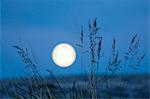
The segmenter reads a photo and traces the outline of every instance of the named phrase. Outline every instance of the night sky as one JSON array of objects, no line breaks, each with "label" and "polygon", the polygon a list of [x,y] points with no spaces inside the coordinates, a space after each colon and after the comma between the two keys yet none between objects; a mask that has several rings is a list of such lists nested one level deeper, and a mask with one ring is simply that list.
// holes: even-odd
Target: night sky
[{"label": "night sky", "polygon": [[[102,50],[104,54],[103,62],[102,60],[101,63],[100,73],[104,72],[106,64],[111,52],[111,45],[113,36],[115,36],[117,45],[120,53],[124,53],[128,48],[131,38],[137,33],[140,40],[140,47],[139,52],[141,53],[146,51],[146,57],[142,62],[140,67],[137,71],[137,73],[149,73],[148,69],[149,67],[149,42],[149,33],[148,29],[149,17],[149,9],[148,11],[149,4],[148,0],[2,0],[1,5],[1,30],[1,58],[0,56],[1,63],[0,65],[1,69],[0,73],[2,78],[19,77],[25,65],[22,63],[21,58],[17,55],[16,51],[12,46],[21,44],[33,51],[37,58],[37,61],[39,65],[38,68],[42,75],[47,75],[46,69],[51,69],[55,75],[66,75],[81,74],[83,70],[81,68],[81,61],[80,49],[76,45],[80,39],[80,32],[82,25],[84,32],[85,37],[84,39],[86,43],[85,49],[88,49],[88,34],[88,25],[89,19],[97,18],[98,25],[101,27],[100,33],[103,37],[103,46]],[[77,58],[74,64],[66,69],[58,67],[54,64],[52,60],[51,55],[53,49],[57,44],[62,42],[66,42],[72,45],[75,49],[77,53]],[[90,65],[90,60],[89,55],[85,55],[86,59],[84,59],[84,65]]]}]

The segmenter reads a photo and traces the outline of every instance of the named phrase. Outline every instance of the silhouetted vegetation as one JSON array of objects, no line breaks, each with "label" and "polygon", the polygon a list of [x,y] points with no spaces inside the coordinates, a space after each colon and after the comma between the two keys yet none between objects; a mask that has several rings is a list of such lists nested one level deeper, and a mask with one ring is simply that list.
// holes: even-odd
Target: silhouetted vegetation
[{"label": "silhouetted vegetation", "polygon": [[[79,99],[92,98],[90,99],[107,98],[111,99],[114,98],[129,98],[121,91],[129,84],[131,80],[132,76],[128,76],[131,77],[131,78],[127,78],[123,76],[117,76],[116,73],[121,69],[127,74],[129,73],[129,69],[135,71],[140,65],[145,56],[145,53],[142,54],[138,52],[139,44],[138,34],[135,34],[129,43],[129,47],[122,57],[121,54],[120,56],[119,49],[117,43],[116,37],[112,37],[112,52],[110,56],[108,56],[108,61],[105,67],[106,67],[106,71],[105,71],[104,75],[99,75],[99,68],[101,68],[100,64],[100,60],[102,60],[103,53],[102,50],[105,51],[102,46],[104,37],[102,37],[100,32],[99,32],[101,28],[99,27],[97,23],[97,19],[96,18],[92,20],[89,20],[88,29],[89,33],[85,33],[84,30],[83,26],[82,26],[80,34],[80,43],[76,44],[81,50],[81,67],[85,68],[85,75],[81,75],[82,78],[80,79],[77,77],[72,77],[72,81],[68,83],[72,84],[70,85],[61,79],[56,77],[55,76],[52,70],[53,69],[47,69],[48,74],[49,72],[49,76],[48,78],[42,77],[37,69],[38,65],[36,61],[36,56],[34,59],[30,57],[29,53],[29,49],[24,47],[21,45],[17,45],[11,46],[16,49],[17,54],[21,57],[22,61],[25,65],[24,71],[23,72],[26,76],[26,78],[22,77],[20,83],[13,81],[12,80],[13,86],[13,93],[10,94],[9,90],[7,90],[7,88],[6,84],[2,84],[2,87],[1,92],[2,94],[2,89],[5,90],[3,93],[8,96],[5,97],[11,97],[19,99],[23,98],[44,99],[59,99],[57,98],[63,99],[61,98],[68,99]],[[83,57],[85,53],[90,53],[91,64],[89,64],[86,67],[83,63],[83,59],[86,57]],[[84,37],[85,35],[89,35],[89,47],[88,49],[84,49],[85,44]],[[118,86],[117,85],[118,89],[114,89],[114,85],[112,83],[115,79]],[[148,99],[148,93],[147,96],[143,97],[139,97],[139,98],[143,98],[147,97]],[[117,92],[113,90],[119,90],[117,91],[119,92],[115,93],[113,92]],[[103,85],[104,89],[100,89]],[[29,84],[25,86],[25,83]],[[89,68],[90,72],[87,70]],[[65,87],[63,86],[67,86],[67,88]],[[64,79],[66,79],[65,76]],[[125,79],[127,80],[122,80]],[[104,91],[99,91],[102,90]]]}]

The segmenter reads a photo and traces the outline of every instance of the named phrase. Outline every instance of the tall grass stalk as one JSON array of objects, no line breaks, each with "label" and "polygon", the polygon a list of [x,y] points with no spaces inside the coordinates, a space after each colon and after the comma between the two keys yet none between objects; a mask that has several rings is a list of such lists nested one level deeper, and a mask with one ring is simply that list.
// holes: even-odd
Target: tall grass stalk
[{"label": "tall grass stalk", "polygon": [[[49,78],[52,82],[55,82],[56,86],[56,87],[53,85],[49,85],[45,80],[40,74],[37,68],[38,66],[38,62],[37,64],[35,53],[34,55],[33,51],[31,47],[32,52],[32,56],[33,58],[30,57],[28,49],[23,47],[22,45],[18,46],[18,45],[11,46],[16,49],[17,53],[21,58],[24,64],[26,65],[24,70],[23,71],[24,74],[27,75],[30,84],[27,89],[20,86],[12,83],[13,88],[15,93],[15,97],[21,98],[46,99],[55,99],[62,98],[66,99],[67,98],[78,99],[89,98],[93,99],[104,98],[97,95],[102,94],[97,91],[97,90],[99,86],[97,86],[99,73],[100,63],[101,58],[103,54],[102,55],[102,50],[103,46],[102,46],[104,38],[100,35],[100,31],[99,33],[100,28],[97,23],[97,19],[96,18],[92,20],[89,20],[88,29],[89,39],[88,37],[89,43],[89,47],[88,52],[84,48],[85,40],[84,42],[85,32],[83,31],[83,27],[81,28],[80,37],[80,43],[75,45],[80,46],[81,56],[81,65],[82,69],[85,69],[85,76],[82,80],[88,81],[88,85],[82,86],[78,84],[77,78],[72,84],[72,88],[68,89],[70,90],[69,95],[66,92],[63,88],[60,82],[54,75],[53,71],[50,69],[47,70],[50,75]],[[138,68],[141,62],[144,58],[146,53],[139,55],[139,52],[138,54],[139,41],[137,38],[137,33],[131,40],[128,50],[125,54],[124,57],[124,61],[120,59],[122,59],[119,52],[115,37],[113,37],[112,44],[112,53],[108,60],[104,77],[106,90],[108,95],[108,99],[112,99],[113,97],[111,89],[112,87],[109,81],[110,81],[108,76],[110,72],[113,78],[116,73],[117,72],[123,68],[123,71],[127,71],[124,73],[128,73],[130,69],[133,70],[139,69]],[[90,58],[90,64],[86,67],[83,61],[84,61],[84,53],[89,52]],[[125,87],[124,83],[120,83],[120,88]],[[6,87],[4,87],[8,96],[9,97]],[[122,95],[120,91],[120,99]],[[126,63],[123,65],[122,61]],[[89,68],[90,72],[87,72]],[[86,91],[86,95],[84,91],[84,89]],[[133,63],[131,62],[134,61]]]},{"label": "tall grass stalk", "polygon": [[[146,53],[141,54],[143,55],[139,55],[139,50],[138,52],[139,44],[139,39],[137,38],[138,36],[136,33],[132,38],[129,45],[128,50],[125,52],[124,57],[125,65],[124,63],[123,71],[126,71],[124,72],[127,76],[128,75],[130,70],[132,72],[137,70],[140,65],[140,64],[144,58],[146,54]],[[121,81],[123,82],[120,82],[120,88],[125,88],[126,86],[125,85],[125,81]],[[120,90],[120,99],[122,95],[122,94]]]}]

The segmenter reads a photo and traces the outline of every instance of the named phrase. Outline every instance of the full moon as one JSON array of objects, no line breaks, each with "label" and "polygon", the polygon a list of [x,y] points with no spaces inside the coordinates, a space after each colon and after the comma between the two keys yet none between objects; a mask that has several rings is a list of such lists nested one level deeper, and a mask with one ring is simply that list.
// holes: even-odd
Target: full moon
[{"label": "full moon", "polygon": [[66,43],[61,43],[57,45],[56,45],[54,49],[53,50],[52,54],[52,58],[55,64],[61,67],[67,67],[73,64],[76,58],[76,54],[75,50],[70,44]]}]

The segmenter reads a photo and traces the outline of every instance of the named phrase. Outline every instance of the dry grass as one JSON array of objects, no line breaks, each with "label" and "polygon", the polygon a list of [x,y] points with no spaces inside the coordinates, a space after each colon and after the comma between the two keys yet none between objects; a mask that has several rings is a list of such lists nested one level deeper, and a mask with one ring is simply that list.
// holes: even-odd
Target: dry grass
[{"label": "dry grass", "polygon": [[[85,77],[86,81],[87,79],[88,85],[83,85],[82,88],[78,86],[78,82],[77,80],[73,81],[71,90],[69,89],[71,94],[68,95],[62,87],[61,85],[61,81],[57,80],[57,79],[54,75],[53,71],[49,69],[47,70],[50,75],[49,80],[53,81],[57,86],[57,92],[56,89],[52,85],[48,85],[48,83],[46,83],[44,79],[39,73],[38,68],[37,70],[38,65],[35,60],[34,63],[30,57],[28,49],[17,45],[13,46],[16,50],[18,55],[21,57],[22,61],[26,66],[25,65],[25,70],[23,71],[30,81],[31,85],[27,87],[29,88],[24,88],[20,86],[13,83],[15,96],[14,97],[19,99],[23,98],[44,99],[52,99],[65,98],[63,99],[69,98],[78,99],[89,98],[93,99],[102,98],[104,97],[98,97],[99,92],[98,94],[97,87],[97,83],[99,82],[97,78],[99,73],[98,71],[100,67],[100,63],[99,63],[102,56],[102,48],[103,38],[99,32],[100,28],[97,23],[97,19],[96,18],[91,21],[90,19],[89,21],[88,28],[89,34],[88,32],[89,38],[89,49],[88,51],[84,49],[84,36],[86,35],[83,30],[83,26],[81,29],[80,36],[80,44],[75,44],[81,48],[81,67],[86,68]],[[107,76],[109,71],[113,76],[121,68],[123,68],[125,72],[128,72],[130,68],[131,69],[136,70],[145,56],[145,53],[139,56],[138,51],[139,44],[139,40],[137,39],[138,35],[136,34],[131,40],[129,47],[126,53],[125,53],[123,62],[126,62],[123,64],[121,59],[119,55],[119,52],[115,37],[113,37],[112,46],[112,54],[109,58],[109,59],[108,63],[106,67],[106,71],[104,77],[106,87],[108,96],[109,99],[113,98],[112,96],[110,80]],[[91,60],[91,64],[87,65],[89,66],[84,66],[83,61],[84,59],[83,54],[87,52],[91,53],[90,54]],[[120,86],[121,87],[125,87],[124,83],[122,82],[121,81]],[[85,89],[88,94],[88,95],[83,91]],[[87,68],[90,68],[90,72],[88,72]],[[5,87],[4,89],[6,90],[6,94],[9,96]],[[120,99],[122,94],[120,91]],[[134,60],[134,63],[129,62]],[[84,75],[83,78],[84,80]]]}]

